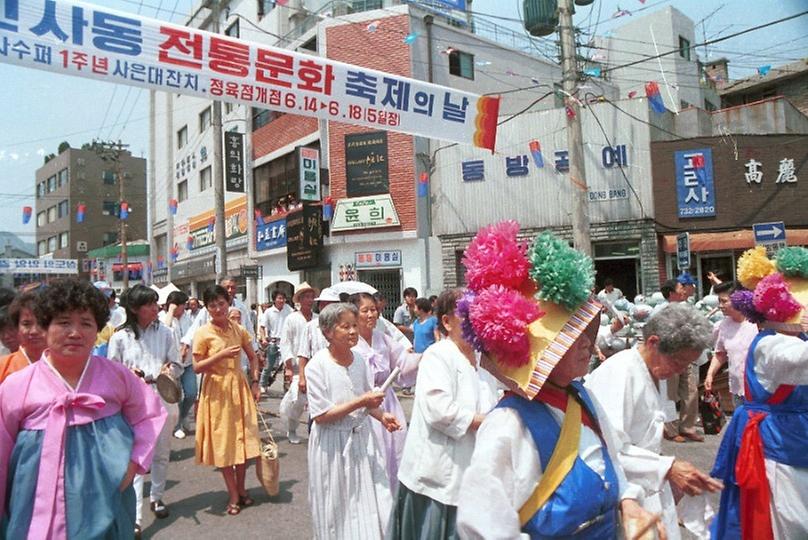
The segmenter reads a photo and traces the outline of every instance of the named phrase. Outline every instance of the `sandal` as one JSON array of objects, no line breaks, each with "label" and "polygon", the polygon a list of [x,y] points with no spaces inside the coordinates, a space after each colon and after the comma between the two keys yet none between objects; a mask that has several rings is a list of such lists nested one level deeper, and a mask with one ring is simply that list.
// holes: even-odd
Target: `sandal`
[{"label": "sandal", "polygon": [[249,507],[254,505],[255,503],[254,499],[253,499],[248,495],[243,495],[245,496],[240,496],[239,499],[238,505],[241,507]]},{"label": "sandal", "polygon": [[228,504],[226,510],[227,515],[229,515],[234,516],[239,514],[241,510],[240,506],[237,504]]}]

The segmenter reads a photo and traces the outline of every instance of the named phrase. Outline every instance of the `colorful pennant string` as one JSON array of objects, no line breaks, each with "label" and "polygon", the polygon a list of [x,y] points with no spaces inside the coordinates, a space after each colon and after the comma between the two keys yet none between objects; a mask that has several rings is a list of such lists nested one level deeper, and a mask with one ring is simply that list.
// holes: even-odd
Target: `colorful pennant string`
[{"label": "colorful pennant string", "polygon": [[534,140],[529,143],[530,152],[533,158],[534,163],[537,168],[543,168],[544,166],[543,156],[542,155],[540,142],[538,140]]}]

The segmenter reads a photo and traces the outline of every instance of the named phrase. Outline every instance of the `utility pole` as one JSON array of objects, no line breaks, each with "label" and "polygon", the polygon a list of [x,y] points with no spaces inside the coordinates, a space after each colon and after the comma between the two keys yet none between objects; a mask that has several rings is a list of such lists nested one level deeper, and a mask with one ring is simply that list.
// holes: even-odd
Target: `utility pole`
[{"label": "utility pole", "polygon": [[563,83],[563,88],[565,96],[569,160],[569,178],[573,193],[572,216],[573,241],[575,249],[591,256],[592,252],[590,236],[590,228],[588,190],[585,167],[579,101],[575,96],[578,82],[575,33],[572,20],[573,0],[559,0],[559,32],[561,44]]},{"label": "utility pole", "polygon": [[123,267],[123,285],[124,289],[129,289],[128,255],[126,229],[126,219],[120,219],[121,205],[125,202],[124,187],[124,172],[121,163],[121,156],[123,152],[129,145],[123,145],[120,140],[116,142],[105,142],[101,141],[96,144],[96,151],[105,162],[112,162],[114,169],[114,174],[119,186],[119,233],[121,252],[121,256]]},{"label": "utility pole", "polygon": [[[225,230],[225,194],[223,160],[223,146],[222,109],[220,101],[214,100],[212,104],[212,111],[211,120],[213,135],[213,168],[212,172],[214,188],[214,213],[215,217],[214,228],[216,255],[217,282],[227,275],[226,243]],[[219,27],[220,9],[219,0],[210,0],[213,33],[219,33]]]}]

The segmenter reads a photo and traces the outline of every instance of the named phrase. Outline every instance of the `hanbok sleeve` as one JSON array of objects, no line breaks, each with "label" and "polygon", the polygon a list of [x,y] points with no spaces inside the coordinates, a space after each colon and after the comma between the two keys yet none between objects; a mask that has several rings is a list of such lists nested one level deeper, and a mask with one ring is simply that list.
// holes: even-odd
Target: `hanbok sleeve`
[{"label": "hanbok sleeve", "polygon": [[309,410],[311,417],[315,418],[328,411],[336,405],[329,394],[329,386],[322,362],[314,360],[306,365],[307,394]]},{"label": "hanbok sleeve", "polygon": [[121,411],[124,418],[131,427],[134,433],[134,441],[130,460],[138,466],[138,474],[146,474],[151,464],[156,443],[167,418],[167,413],[156,393],[151,390],[143,381],[126,369],[119,369],[123,385]]},{"label": "hanbok sleeve", "polygon": [[6,383],[0,386],[0,520],[5,517],[6,509],[6,493],[8,477],[8,469],[11,456],[19,429],[20,420],[19,416],[20,398],[18,389],[13,389]]},{"label": "hanbok sleeve", "polygon": [[459,493],[457,517],[457,530],[461,538],[472,540],[502,540],[529,537],[522,533],[518,512],[540,481],[542,474],[537,451],[530,435],[515,412],[505,407],[491,412],[486,418],[477,434],[475,447],[471,461],[463,476]]},{"label": "hanbok sleeve", "polygon": [[457,374],[448,361],[440,358],[433,348],[425,353],[419,368],[416,387],[418,396],[418,401],[427,424],[453,439],[458,439],[467,433],[468,429],[474,418],[475,414],[474,410],[462,408],[457,403],[453,390],[457,385]]},{"label": "hanbok sleeve", "polygon": [[762,338],[758,343],[754,351],[755,361],[755,372],[761,384],[770,392],[774,391],[779,385],[808,385],[808,342],[804,341],[797,337],[779,334]]},{"label": "hanbok sleeve", "polygon": [[414,385],[416,381],[421,354],[411,352],[401,344],[386,334],[383,334],[383,338],[390,353],[391,366],[391,370],[396,367],[400,368],[401,372],[398,377],[397,383],[401,386],[406,387],[410,387]]}]

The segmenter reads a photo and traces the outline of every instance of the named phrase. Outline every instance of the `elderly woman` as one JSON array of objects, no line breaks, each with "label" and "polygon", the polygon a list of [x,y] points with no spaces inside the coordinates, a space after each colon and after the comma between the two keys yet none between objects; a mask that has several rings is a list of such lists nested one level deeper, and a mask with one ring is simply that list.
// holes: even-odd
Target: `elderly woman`
[{"label": "elderly woman", "polygon": [[17,351],[0,359],[0,385],[12,373],[23,369],[39,359],[46,346],[45,333],[38,323],[34,311],[34,307],[38,296],[38,292],[30,291],[21,294],[13,300],[8,309],[8,315],[13,326],[17,328],[17,336],[19,343],[19,347]]},{"label": "elderly woman", "polygon": [[[228,319],[230,297],[227,290],[221,286],[214,286],[204,292],[203,299],[210,321],[198,329],[193,338],[193,363],[195,372],[204,374],[199,402],[196,427],[196,463],[220,468],[228,493],[229,499],[226,511],[228,515],[240,514],[240,509],[254,504],[245,487],[246,462],[260,454],[260,446],[258,432],[256,402],[260,395],[258,384],[258,361],[252,346],[252,338],[244,327]],[[247,355],[252,376],[250,385],[241,370],[241,352]]]},{"label": "elderly woman", "polygon": [[386,527],[392,500],[383,456],[378,447],[370,425],[370,416],[379,421],[390,432],[401,428],[396,417],[380,408],[385,395],[381,391],[372,391],[370,368],[353,349],[358,340],[356,307],[350,304],[336,303],[323,308],[319,317],[320,327],[329,344],[328,348],[317,352],[306,366],[309,411],[314,423],[308,446],[309,493],[315,538],[333,540],[357,540],[382,538]]},{"label": "elderly woman", "polygon": [[461,480],[464,471],[470,465],[477,430],[485,416],[496,404],[498,396],[496,380],[485,370],[479,367],[479,355],[462,335],[461,320],[456,313],[457,303],[462,295],[460,289],[443,292],[437,299],[438,330],[447,337],[428,349],[420,363],[417,380],[410,431],[408,435],[400,470],[396,506],[388,537],[413,539],[422,538],[438,539],[456,537],[455,525]]},{"label": "elderly woman", "polygon": [[684,494],[692,496],[699,495],[705,491],[716,492],[722,485],[684,460],[660,454],[665,417],[664,408],[665,397],[660,392],[660,381],[685,372],[712,341],[712,326],[704,316],[687,304],[674,303],[655,314],[643,328],[644,341],[635,348],[619,352],[586,377],[585,387],[599,400],[622,442],[616,448],[628,481],[643,488],[643,507],[650,512],[661,514],[670,539],[680,538],[676,506],[677,501]]},{"label": "elderly woman", "polygon": [[120,364],[90,355],[98,329],[106,324],[109,314],[106,297],[89,284],[73,279],[51,282],[34,307],[38,323],[45,332],[48,347],[41,360],[9,377],[0,387],[0,502],[2,509],[1,538],[126,538],[132,536],[135,524],[135,495],[130,485],[135,474],[144,474],[149,469],[156,440],[166,420],[166,414],[158,398],[131,371]]},{"label": "elderly woman", "polygon": [[[158,316],[160,312],[157,293],[148,287],[138,284],[125,291],[121,298],[126,314],[126,320],[112,336],[108,344],[107,357],[111,360],[119,362],[143,378],[158,397],[156,381],[163,369],[174,369],[176,374],[180,373],[181,367],[179,355],[173,333],[170,329],[159,321]],[[159,520],[169,516],[169,509],[162,500],[165,490],[167,479],[172,434],[179,415],[178,405],[161,400],[169,418],[161,433],[156,446],[151,470],[150,509]],[[138,474],[134,480],[134,487],[137,498],[137,506],[136,523],[139,530],[142,520],[142,506],[144,475]]]},{"label": "elderly woman", "polygon": [[[414,384],[421,355],[411,353],[383,331],[376,328],[379,315],[375,298],[367,293],[352,294],[349,299],[358,309],[358,330],[359,338],[354,350],[370,368],[371,376],[370,385],[376,388],[381,387],[394,369],[398,367],[401,371],[396,381],[399,386],[410,387]],[[402,456],[407,434],[405,412],[391,384],[386,390],[382,407],[384,411],[395,415],[402,430],[388,433],[378,422],[373,424],[374,431],[384,454],[390,487],[395,488],[398,483],[398,471]]]},{"label": "elderly woman", "polygon": [[616,453],[618,440],[598,402],[575,380],[586,374],[599,323],[601,305],[589,295],[594,279],[592,261],[547,231],[535,239],[530,249],[518,240],[519,226],[513,221],[482,229],[466,251],[466,264],[470,295],[462,301],[467,336],[487,354],[483,365],[508,386],[510,392],[481,423],[470,465],[464,473],[458,499],[457,530],[461,537],[473,539],[554,538],[618,538],[621,512],[625,530],[651,521],[652,517],[637,504],[638,487],[627,483]]}]

